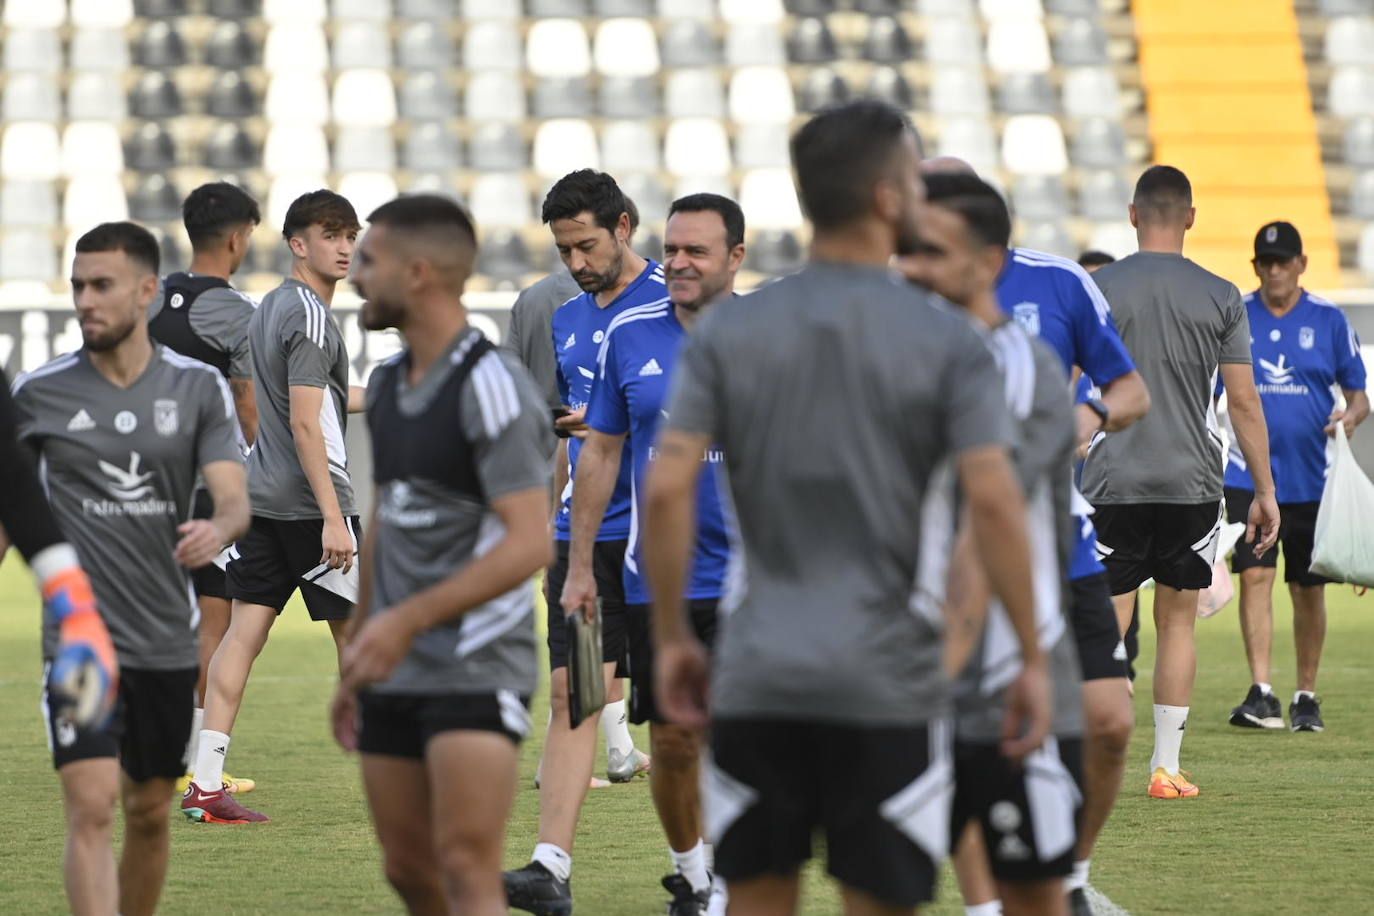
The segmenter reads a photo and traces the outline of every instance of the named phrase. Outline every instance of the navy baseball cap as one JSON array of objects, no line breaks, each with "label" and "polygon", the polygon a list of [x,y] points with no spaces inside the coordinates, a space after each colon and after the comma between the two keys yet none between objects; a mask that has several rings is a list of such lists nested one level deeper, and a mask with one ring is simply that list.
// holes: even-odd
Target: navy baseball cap
[{"label": "navy baseball cap", "polygon": [[1258,231],[1254,243],[1254,253],[1256,258],[1267,256],[1289,259],[1303,254],[1301,235],[1291,223],[1284,221],[1276,221],[1267,224]]}]

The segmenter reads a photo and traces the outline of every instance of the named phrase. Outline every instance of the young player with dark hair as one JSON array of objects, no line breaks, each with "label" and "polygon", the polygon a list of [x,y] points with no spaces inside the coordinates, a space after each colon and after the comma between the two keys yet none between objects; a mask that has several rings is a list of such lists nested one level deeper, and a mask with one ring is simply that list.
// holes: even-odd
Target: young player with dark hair
[{"label": "young player with dark hair", "polygon": [[1235,286],[1182,256],[1185,235],[1196,218],[1188,177],[1170,165],[1147,168],[1138,181],[1129,213],[1141,250],[1091,275],[1111,305],[1121,336],[1151,390],[1151,410],[1138,424],[1097,438],[1087,455],[1082,481],[1083,492],[1096,511],[1098,551],[1107,570],[1121,632],[1129,622],[1137,589],[1147,578],[1155,579],[1154,614],[1158,637],[1153,686],[1155,738],[1148,795],[1155,798],[1194,798],[1199,790],[1180,769],[1179,758],[1196,670],[1195,625],[1199,590],[1210,585],[1220,526],[1222,495],[1222,443],[1212,401],[1217,372],[1224,379],[1240,448],[1253,474],[1257,493],[1249,509],[1246,540],[1262,556],[1278,536],[1279,513],[1271,471],[1265,420],[1251,370],[1250,327],[1244,304]]},{"label": "young player with dark hair", "polygon": [[332,717],[338,743],[362,754],[363,778],[390,882],[411,913],[506,913],[501,871],[505,825],[514,796],[519,744],[529,731],[528,704],[537,680],[532,576],[548,562],[548,440],[554,438],[537,388],[512,355],[501,352],[469,324],[461,296],[477,256],[474,228],[464,209],[446,198],[420,195],[397,198],[374,211],[358,252],[354,278],[366,302],[362,321],[369,330],[396,327],[406,344],[402,352],[374,370],[367,396],[376,497],[360,563],[362,580],[358,605],[349,623]]},{"label": "young player with dark hair", "polygon": [[[238,271],[247,255],[252,234],[261,219],[258,203],[242,188],[224,181],[196,187],[182,203],[183,221],[192,245],[192,259],[188,270],[166,274],[149,312],[150,337],[175,351],[213,366],[228,380],[244,441],[251,447],[256,436],[257,416],[248,343],[248,327],[256,304],[229,284],[230,277]],[[195,762],[209,662],[228,628],[230,613],[223,568],[229,557],[225,550],[211,563],[192,572],[200,613],[200,676],[196,688],[198,697],[187,754],[187,768]],[[210,518],[214,513],[208,492],[201,486],[194,495],[194,518]],[[223,782],[228,791],[250,792],[255,782],[226,775]],[[183,793],[193,774],[188,771],[178,783]]]},{"label": "young player with dark hair", "polygon": [[[732,914],[784,914],[799,907],[799,868],[810,855],[813,830],[825,830],[829,872],[843,885],[844,911],[851,916],[909,913],[933,895],[938,865],[947,853],[951,783],[947,682],[941,659],[942,608],[925,573],[948,547],[948,537],[927,537],[924,513],[943,478],[961,480],[981,558],[1013,624],[1025,664],[1010,686],[1003,750],[1019,761],[1043,742],[1050,720],[1048,673],[1036,632],[1024,498],[1009,455],[1010,422],[1004,400],[985,396],[997,365],[972,327],[889,273],[892,255],[914,251],[923,197],[919,140],[905,115],[881,102],[861,101],[826,110],[797,131],[791,145],[801,201],[815,228],[809,266],[746,297],[721,303],[699,322],[681,354],[645,496],[645,569],[655,609],[656,704],[669,721],[697,727],[711,723],[707,810],[717,873],[728,881]],[[702,455],[715,444],[723,450],[738,533],[739,568],[725,599],[713,659],[693,632],[686,601]]]},{"label": "young player with dark hair", "polygon": [[233,604],[231,623],[209,666],[204,720],[192,781],[184,793],[181,810],[194,821],[237,824],[268,820],[265,816],[241,806],[223,790],[222,775],[232,729],[253,663],[265,644],[272,625],[293,593],[299,589],[312,619],[327,621],[337,646],[357,595],[356,551],[359,528],[344,441],[347,413],[362,410],[363,389],[349,387],[349,361],[342,333],[329,308],[336,284],[347,276],[360,226],[352,205],[342,196],[323,189],[300,196],[287,210],[282,233],[293,255],[292,274],[264,298],[248,327],[259,422],[257,440],[247,462],[253,517],[249,532],[234,544],[226,571],[227,589]]},{"label": "young player with dark hair", "polygon": [[[39,453],[53,510],[86,569],[120,661],[119,699],[109,724],[80,729],[46,702],[54,761],[62,783],[68,830],[64,865],[68,900],[75,913],[108,913],[151,914],[156,908],[169,860],[169,806],[190,730],[197,672],[195,601],[187,571],[204,565],[247,528],[249,514],[240,439],[229,389],[218,371],[150,341],[145,315],[157,289],[158,247],[150,232],[131,223],[105,223],[78,238],[71,282],[84,346],[16,380],[19,435]],[[191,493],[199,472],[216,507],[211,519],[191,519]],[[115,804],[121,800],[125,819],[124,850],[117,871],[111,848]],[[50,621],[44,631],[44,656],[52,663],[59,629]]]}]

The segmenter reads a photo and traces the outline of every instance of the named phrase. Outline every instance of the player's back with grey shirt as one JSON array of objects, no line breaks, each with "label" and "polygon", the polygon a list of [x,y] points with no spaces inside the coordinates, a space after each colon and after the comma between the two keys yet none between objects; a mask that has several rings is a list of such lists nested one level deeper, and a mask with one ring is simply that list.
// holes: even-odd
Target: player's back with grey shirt
[{"label": "player's back with grey shirt", "polygon": [[[101,376],[84,349],[61,357],[15,381],[15,401],[20,417],[19,437],[34,446],[54,514],[65,536],[72,542],[91,581],[102,618],[108,626],[121,664],[134,669],[171,670],[197,666],[196,599],[191,591],[188,572],[174,561],[178,525],[191,516],[193,487],[200,467],[215,461],[242,462],[241,440],[227,384],[216,369],[155,344],[152,358],[145,372],[126,389]],[[45,618],[43,633],[44,658],[53,658],[58,642],[57,625]]]},{"label": "player's back with grey shirt", "polygon": [[1140,252],[1097,270],[1092,276],[1110,304],[1120,335],[1150,392],[1151,407],[1145,416],[1127,429],[1103,435],[1093,446],[1086,461],[1081,488],[1093,505],[1142,503],[1197,504],[1221,500],[1223,476],[1222,441],[1213,406],[1214,377],[1220,363],[1251,364],[1249,322],[1242,299],[1236,286],[1176,253]]},{"label": "player's back with grey shirt", "polygon": [[[494,547],[505,531],[490,502],[520,490],[548,488],[550,472],[547,456],[553,436],[537,387],[512,354],[489,348],[477,358],[465,379],[455,375],[483,336],[471,327],[459,335],[440,358],[413,387],[405,380],[408,366],[405,351],[374,371],[368,389],[368,417],[373,433],[374,469],[378,487],[375,521],[369,535],[374,543],[371,613],[378,614],[454,574]],[[420,633],[391,677],[369,689],[381,693],[483,693],[501,689],[532,694],[537,678],[533,585],[528,582],[454,619]],[[447,477],[457,468],[472,471],[466,487]]]},{"label": "player's back with grey shirt", "polygon": [[[200,293],[191,303],[188,319],[191,327],[201,341],[229,356],[229,378],[250,380],[253,376],[247,329],[257,305],[245,294],[232,287],[213,287]],[[160,279],[159,289],[148,311],[148,322],[152,322],[163,309],[165,297]],[[187,277],[203,276],[187,272]]]},{"label": "player's back with grey shirt", "polygon": [[552,336],[552,315],[559,307],[571,299],[582,294],[583,290],[565,269],[546,276],[521,292],[512,306],[508,334],[503,346],[517,355],[536,383],[549,409],[562,405],[556,377],[556,358]]},{"label": "player's back with grey shirt", "polygon": [[[1053,690],[1054,714],[1051,733],[1060,737],[1079,736],[1082,731],[1081,675],[1073,633],[1067,621],[1070,590],[1066,573],[1075,543],[1075,520],[1070,513],[1073,461],[1076,431],[1068,384],[1058,357],[1042,340],[1030,338],[1016,321],[1008,321],[989,332],[988,343],[1002,371],[1002,390],[1017,424],[1016,466],[1027,495],[1027,514],[1037,616],[1037,630],[1047,651]],[[999,741],[1005,709],[1005,684],[1020,670],[1020,647],[1004,609],[994,602],[974,652],[956,684],[956,738],[981,744]]]},{"label": "player's back with grey shirt", "polygon": [[961,450],[1009,441],[1010,423],[1003,399],[986,395],[998,372],[989,351],[968,324],[878,267],[816,263],[753,294],[722,302],[703,318],[682,352],[670,401],[668,427],[709,436],[724,448],[738,537],[713,674],[713,709],[719,717],[786,719],[858,725],[912,725],[948,712],[948,682],[941,671],[940,611],[914,610],[912,597],[922,548],[940,548],[922,538],[921,514],[931,478]]},{"label": "player's back with grey shirt", "polygon": [[323,516],[297,454],[291,426],[289,388],[295,385],[324,388],[319,423],[326,446],[328,466],[343,516],[355,515],[357,511],[348,469],[345,445],[350,365],[342,333],[331,311],[307,284],[288,277],[264,297],[249,325],[249,341],[258,414],[258,435],[247,464],[253,515],[280,520],[317,519]]}]

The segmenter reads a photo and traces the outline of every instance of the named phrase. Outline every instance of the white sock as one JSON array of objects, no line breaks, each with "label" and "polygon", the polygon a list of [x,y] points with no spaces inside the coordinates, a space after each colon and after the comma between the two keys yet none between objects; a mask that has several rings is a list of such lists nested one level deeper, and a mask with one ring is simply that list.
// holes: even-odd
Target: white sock
[{"label": "white sock", "polygon": [[1260,689],[1262,694],[1268,696],[1273,694],[1273,689],[1271,683],[1261,682],[1257,682],[1256,685]]},{"label": "white sock", "polygon": [[204,709],[198,707],[193,710],[191,731],[183,761],[189,771],[196,761],[199,744],[199,734],[203,724]]},{"label": "white sock", "polygon": [[1314,699],[1316,694],[1312,691],[1298,690],[1295,693],[1293,702],[1296,703],[1303,698]]},{"label": "white sock", "polygon": [[230,735],[208,729],[201,729],[199,737],[199,745],[194,769],[196,785],[204,791],[219,791],[222,787],[224,764],[230,742]]},{"label": "white sock", "polygon": [[709,872],[714,873],[714,849],[713,845],[703,841],[703,856],[706,867]]},{"label": "white sock", "polygon": [[700,840],[691,849],[685,852],[680,852],[670,849],[670,856],[678,872],[682,874],[690,883],[694,891],[699,891],[709,888],[711,881],[706,864],[704,850],[705,844]]},{"label": "white sock", "polygon": [[1090,859],[1084,859],[1082,860],[1076,860],[1073,865],[1071,874],[1067,880],[1066,886],[1066,890],[1070,892],[1077,889],[1084,888],[1088,885],[1089,881]]},{"label": "white sock", "polygon": [[993,900],[983,903],[965,907],[965,912],[966,916],[1002,916],[1002,908],[1000,900]]},{"label": "white sock", "polygon": [[1179,771],[1179,756],[1190,707],[1154,704],[1155,742],[1154,751],[1151,761],[1151,770],[1162,768],[1170,775],[1177,775]]},{"label": "white sock", "polygon": [[572,865],[572,858],[570,854],[555,844],[541,842],[536,845],[532,856],[532,860],[541,864],[560,881],[569,881]]},{"label": "white sock", "polygon": [[625,700],[604,705],[600,718],[600,725],[605,738],[608,755],[613,750],[618,750],[622,756],[629,756],[634,749],[634,741],[628,730]]}]

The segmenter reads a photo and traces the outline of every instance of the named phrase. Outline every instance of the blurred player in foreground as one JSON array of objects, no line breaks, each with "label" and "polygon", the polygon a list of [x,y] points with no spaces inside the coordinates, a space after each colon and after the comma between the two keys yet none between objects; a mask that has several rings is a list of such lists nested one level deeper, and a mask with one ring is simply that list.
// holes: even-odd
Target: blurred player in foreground
[{"label": "blurred player in foreground", "polygon": [[[119,697],[112,720],[103,727],[77,728],[46,701],[51,749],[62,784],[67,818],[66,891],[75,913],[149,914],[155,911],[165,877],[169,853],[168,805],[183,767],[198,673],[194,599],[188,571],[202,566],[247,528],[249,514],[240,438],[229,388],[217,371],[150,341],[145,315],[157,289],[158,245],[148,230],[127,222],[101,224],[77,240],[71,283],[84,346],[22,377],[14,384],[20,436],[40,455],[56,518],[70,535],[88,573],[120,661]],[[216,507],[212,519],[191,519],[191,493],[199,471]],[[117,871],[111,849],[116,801],[123,801],[124,849]],[[57,645],[57,625],[45,625],[44,656],[51,665]]]},{"label": "blurred player in foreground", "polygon": [[[957,477],[964,487],[977,549],[1011,616],[1025,665],[1011,683],[1002,749],[1018,761],[1042,744],[1051,720],[1047,664],[1036,635],[1024,498],[1009,455],[1012,426],[1004,401],[986,392],[1000,378],[991,354],[964,318],[940,308],[888,271],[893,254],[915,249],[923,196],[919,140],[904,114],[880,102],[861,101],[829,109],[803,126],[791,140],[800,198],[815,230],[809,266],[747,297],[724,301],[699,323],[683,351],[646,494],[645,567],[655,608],[656,702],[670,722],[711,729],[706,808],[718,874],[726,878],[735,915],[794,913],[799,906],[801,865],[810,857],[813,830],[825,830],[829,873],[840,882],[848,916],[909,913],[933,896],[939,862],[947,855],[952,787],[948,680],[942,668],[940,588],[921,588],[949,539],[924,536],[923,516],[937,480]],[[740,573],[722,606],[722,624],[713,661],[693,632],[684,598],[696,534],[696,501],[703,454],[715,444],[724,450],[739,538]]]},{"label": "blurred player in foreground", "polygon": [[377,368],[369,382],[367,411],[373,452],[374,510],[361,556],[361,596],[347,630],[332,718],[336,738],[345,749],[361,751],[363,779],[384,857],[387,878],[412,914],[459,913],[490,916],[507,912],[501,877],[505,825],[514,795],[520,742],[529,732],[528,702],[537,682],[532,575],[548,563],[548,450],[553,437],[538,389],[513,355],[500,351],[468,322],[461,296],[476,259],[475,229],[463,209],[446,198],[420,195],[397,198],[371,213],[355,269],[367,329],[397,328],[406,344],[402,352]]}]

